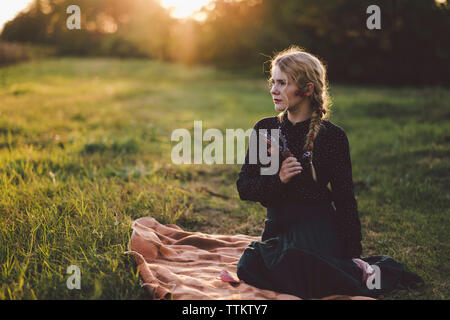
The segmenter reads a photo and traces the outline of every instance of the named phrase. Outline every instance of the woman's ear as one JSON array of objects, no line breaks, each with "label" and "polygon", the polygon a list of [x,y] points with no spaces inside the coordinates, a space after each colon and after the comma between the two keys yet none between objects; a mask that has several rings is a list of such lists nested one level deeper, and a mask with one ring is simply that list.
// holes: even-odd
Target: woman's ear
[{"label": "woman's ear", "polygon": [[313,94],[314,90],[314,84],[312,82],[308,82],[310,83],[307,83],[305,90],[305,96],[309,96]]},{"label": "woman's ear", "polygon": [[309,82],[301,89],[295,91],[295,95],[298,95],[302,97],[307,96],[311,96],[314,91],[314,84],[310,82]]}]

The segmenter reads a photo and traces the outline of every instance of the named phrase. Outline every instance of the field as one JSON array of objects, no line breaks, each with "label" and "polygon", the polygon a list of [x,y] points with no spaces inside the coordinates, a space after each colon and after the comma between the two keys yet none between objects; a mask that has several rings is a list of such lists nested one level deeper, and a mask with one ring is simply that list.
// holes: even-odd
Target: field
[{"label": "field", "polygon": [[[148,295],[140,285],[140,278],[132,256],[126,255],[132,220],[149,215],[164,223],[175,223],[189,230],[220,233],[260,235],[266,211],[260,204],[239,200],[235,183],[241,165],[176,165],[171,163],[171,132],[177,128],[193,129],[194,120],[203,120],[203,129],[250,128],[261,118],[276,115],[263,76],[257,78],[205,68],[188,68],[173,64],[140,60],[56,58],[38,62],[29,62],[0,69],[0,299],[147,299]],[[405,88],[361,87],[330,84],[333,103],[331,121],[345,129],[350,141],[354,183],[363,234],[363,256],[378,254],[389,255],[423,277],[427,285],[416,290],[399,290],[383,298],[388,299],[450,299],[450,129],[450,90],[442,88]],[[68,265],[79,265],[82,273],[82,290],[67,290]]]}]

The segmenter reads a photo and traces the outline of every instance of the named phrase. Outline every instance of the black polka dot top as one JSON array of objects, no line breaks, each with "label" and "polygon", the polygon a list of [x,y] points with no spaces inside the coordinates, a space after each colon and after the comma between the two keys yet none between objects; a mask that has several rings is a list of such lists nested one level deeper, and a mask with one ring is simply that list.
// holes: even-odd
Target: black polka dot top
[{"label": "black polka dot top", "polygon": [[[258,156],[256,164],[249,164],[249,149],[247,149],[245,160],[236,183],[240,199],[259,202],[265,207],[281,204],[286,201],[313,204],[333,203],[336,210],[339,235],[347,245],[347,256],[357,257],[361,252],[361,228],[353,186],[349,142],[346,134],[343,129],[327,120],[323,120],[321,128],[314,142],[313,157],[313,162],[318,182],[313,180],[310,167],[306,170],[302,162],[303,171],[295,176],[286,184],[281,182],[279,172],[283,158],[280,157],[278,172],[273,175],[261,175],[260,168],[270,166],[261,164]],[[257,133],[259,129],[279,129],[286,139],[288,147],[298,162],[304,153],[303,149],[311,118],[294,124],[287,118],[286,112],[281,123],[277,117],[269,117],[258,121],[254,127]],[[260,136],[257,134],[252,137],[250,143],[259,143]],[[328,186],[330,182],[331,190]],[[254,137],[258,140],[253,141]]]}]

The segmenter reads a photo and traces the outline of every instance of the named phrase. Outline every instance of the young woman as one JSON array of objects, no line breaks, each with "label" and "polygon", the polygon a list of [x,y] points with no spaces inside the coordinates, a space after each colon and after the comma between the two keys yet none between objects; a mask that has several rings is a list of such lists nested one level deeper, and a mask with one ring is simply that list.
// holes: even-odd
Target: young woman
[{"label": "young woman", "polygon": [[[361,228],[353,186],[349,141],[343,129],[328,120],[330,101],[327,88],[326,69],[319,59],[298,47],[291,47],[277,55],[272,61],[271,67],[270,90],[277,111],[282,111],[277,117],[268,117],[257,122],[253,129],[258,133],[260,129],[278,129],[290,153],[287,157],[278,152],[280,168],[275,175],[260,175],[261,163],[249,164],[249,149],[237,181],[237,189],[241,199],[259,202],[268,210],[261,242],[252,242],[243,253],[238,264],[237,274],[240,279],[257,287],[295,295],[304,298],[317,298],[337,294],[375,296],[390,291],[399,283],[406,285],[422,282],[421,278],[405,269],[403,265],[386,256],[374,256],[361,259]],[[249,141],[258,145],[262,135],[257,134]]]}]

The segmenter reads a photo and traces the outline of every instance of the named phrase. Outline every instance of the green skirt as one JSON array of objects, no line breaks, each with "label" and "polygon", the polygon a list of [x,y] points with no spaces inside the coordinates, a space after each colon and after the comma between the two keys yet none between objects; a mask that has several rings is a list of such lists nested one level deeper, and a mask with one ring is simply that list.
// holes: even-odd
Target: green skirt
[{"label": "green skirt", "polygon": [[256,287],[294,295],[304,299],[324,297],[337,294],[375,297],[393,290],[398,285],[412,286],[424,281],[420,277],[406,270],[402,264],[397,262],[388,256],[373,256],[361,258],[372,266],[378,274],[370,280],[370,284],[363,280],[363,271],[350,259],[341,259],[342,246],[336,233],[336,213],[331,203],[324,205],[308,204],[287,204],[277,208],[272,207],[268,208],[268,218],[265,222],[265,227],[262,237],[262,241],[252,241],[244,251],[238,263],[237,270],[238,277],[245,282]]}]

